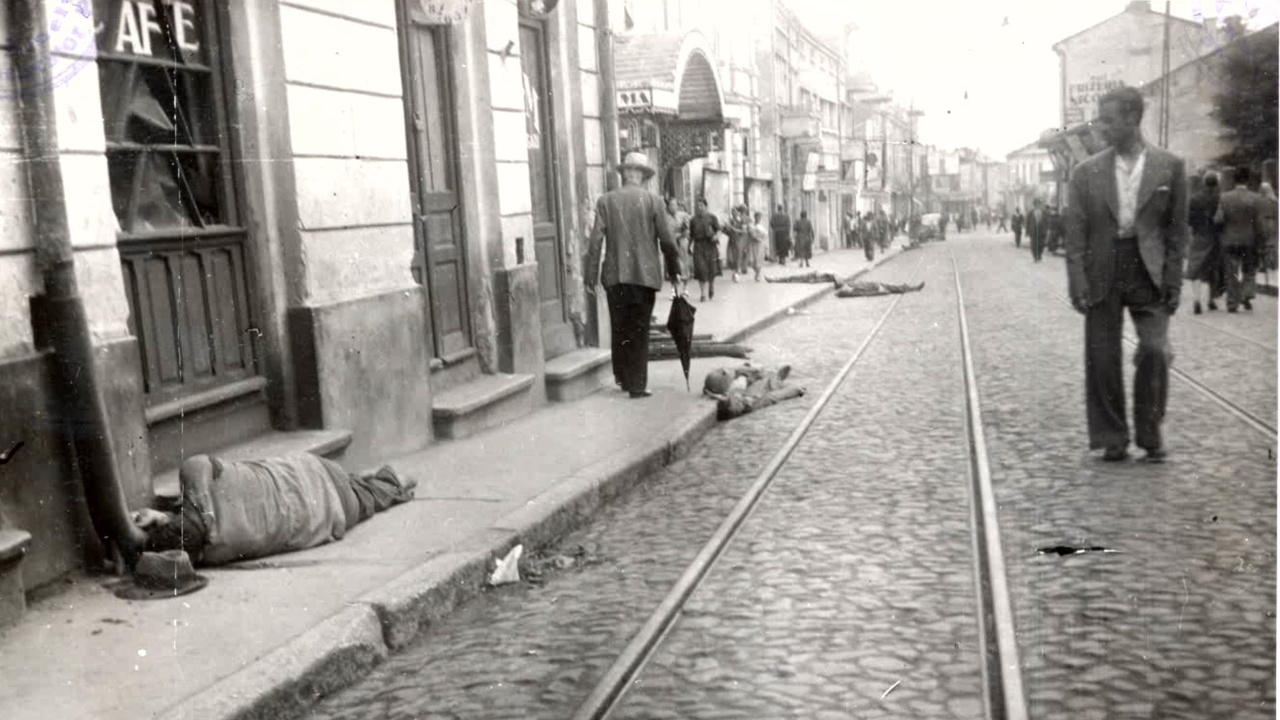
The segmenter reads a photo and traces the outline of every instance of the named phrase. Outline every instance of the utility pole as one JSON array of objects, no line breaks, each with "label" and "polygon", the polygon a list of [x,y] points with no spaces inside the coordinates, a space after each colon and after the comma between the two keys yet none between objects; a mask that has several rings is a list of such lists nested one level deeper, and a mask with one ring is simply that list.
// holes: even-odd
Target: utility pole
[{"label": "utility pole", "polygon": [[1159,122],[1159,144],[1161,148],[1167,148],[1169,140],[1169,125],[1170,71],[1170,61],[1171,1],[1166,0],[1162,61],[1161,100],[1161,110]]}]

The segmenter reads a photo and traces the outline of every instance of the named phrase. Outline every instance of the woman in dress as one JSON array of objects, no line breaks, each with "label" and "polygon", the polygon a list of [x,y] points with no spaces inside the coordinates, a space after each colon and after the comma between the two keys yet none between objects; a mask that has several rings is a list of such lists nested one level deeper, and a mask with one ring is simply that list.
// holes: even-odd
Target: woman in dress
[{"label": "woman in dress", "polygon": [[699,285],[700,291],[700,301],[705,301],[709,298],[714,298],[714,279],[718,273],[719,255],[717,236],[721,229],[718,219],[707,211],[706,199],[699,199],[696,204],[695,215],[690,219],[689,234],[692,246],[693,266],[693,274]]},{"label": "woman in dress", "polygon": [[1201,303],[1201,287],[1207,285],[1209,311],[1218,309],[1213,299],[1221,293],[1225,283],[1222,270],[1222,259],[1217,227],[1213,220],[1218,204],[1218,176],[1214,173],[1207,173],[1202,177],[1192,176],[1192,194],[1188,204],[1188,223],[1193,234],[1187,256],[1186,277],[1192,281],[1193,314],[1201,314],[1203,310]]},{"label": "woman in dress", "polygon": [[754,223],[748,227],[749,239],[745,259],[744,274],[747,269],[753,269],[756,282],[761,282],[761,267],[763,263],[764,250],[768,237],[768,229],[764,222],[764,216],[762,212],[754,212]]},{"label": "woman in dress", "polygon": [[682,295],[687,292],[688,277],[692,274],[693,266],[690,246],[689,231],[690,217],[675,197],[670,197],[667,202],[668,220],[672,235],[676,242],[678,249],[678,262],[681,275],[685,280],[678,285],[677,292]]},{"label": "woman in dress", "polygon": [[811,258],[814,239],[814,227],[808,218],[807,211],[801,211],[800,218],[796,221],[793,231],[795,239],[795,247],[794,254],[801,267],[809,267]]}]

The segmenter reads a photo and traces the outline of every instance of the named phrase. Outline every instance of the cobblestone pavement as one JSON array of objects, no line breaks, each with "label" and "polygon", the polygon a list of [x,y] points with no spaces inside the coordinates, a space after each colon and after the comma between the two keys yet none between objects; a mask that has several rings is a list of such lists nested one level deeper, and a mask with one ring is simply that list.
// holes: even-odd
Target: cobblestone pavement
[{"label": "cobblestone pavement", "polygon": [[[1065,272],[1058,262],[1037,266],[979,236],[951,243],[961,267],[988,440],[1032,718],[1271,718],[1275,716],[1275,441],[1257,434],[1174,378],[1164,432],[1172,454],[1168,464],[1104,463],[1088,453],[1083,408],[1082,318],[1047,294],[1065,294]],[[1171,325],[1178,366],[1229,397],[1231,386],[1266,388],[1274,417],[1274,359],[1214,369],[1213,358],[1263,353],[1184,321],[1181,311]],[[1037,549],[1059,545],[1111,548],[1117,552],[1065,556],[1037,554]],[[1126,361],[1126,384],[1131,383],[1132,363]]]},{"label": "cobblestone pavement", "polygon": [[[974,718],[984,716],[971,535],[961,362],[951,264],[946,253],[929,252],[920,279],[927,281],[924,292],[907,295],[855,367],[852,382],[842,385],[704,584],[615,718]],[[818,307],[825,324],[838,333],[848,300],[832,300]]]},{"label": "cobblestone pavement", "polygon": [[[628,496],[602,512],[591,526],[566,538],[559,546],[567,552],[581,548],[599,561],[552,574],[542,586],[508,586],[490,591],[433,627],[415,646],[391,657],[362,682],[320,703],[311,717],[347,720],[382,718],[430,719],[541,718],[561,720],[569,715],[656,606],[823,389],[874,326],[893,298],[826,300],[750,338],[756,364],[792,363],[792,381],[810,389],[807,396],[719,425],[686,458],[634,488]],[[796,658],[792,666],[806,674],[773,678],[773,690],[784,695],[809,691],[820,658],[804,661],[808,639],[796,638],[790,647],[773,650]],[[905,282],[925,253],[908,253],[874,271],[872,278],[892,282]],[[860,451],[883,464],[896,457],[895,451],[867,442]],[[916,606],[934,607],[919,597],[902,599],[902,616],[922,614]],[[858,376],[849,379],[852,387],[877,385],[882,378]],[[864,574],[860,580],[889,586],[894,579]],[[893,661],[887,647],[877,659],[865,658],[871,665]],[[804,606],[804,598],[778,596],[776,602]],[[856,570],[864,550],[857,551],[844,570]],[[822,429],[833,441],[845,435],[838,428]],[[857,615],[851,610],[837,622],[856,623]],[[761,703],[773,702],[769,695],[746,693]],[[779,626],[774,637],[785,642],[789,631]],[[872,545],[882,553],[890,543],[882,539]],[[970,642],[950,653],[973,652]],[[849,664],[848,655],[826,662]],[[877,521],[903,523],[901,515]],[[913,569],[917,584],[926,570]],[[892,682],[875,684],[881,693]],[[877,677],[896,668],[880,668]]]}]

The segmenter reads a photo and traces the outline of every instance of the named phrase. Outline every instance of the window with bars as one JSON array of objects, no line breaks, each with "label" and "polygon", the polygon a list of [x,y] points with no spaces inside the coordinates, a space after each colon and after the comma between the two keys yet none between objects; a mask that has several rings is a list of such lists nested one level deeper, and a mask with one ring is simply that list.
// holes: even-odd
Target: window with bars
[{"label": "window with bars", "polygon": [[156,404],[243,379],[255,373],[245,233],[237,217],[218,43],[216,6],[213,0],[93,0],[98,31],[98,66],[111,202],[119,227],[118,244],[130,310],[130,328],[140,343],[148,402]]}]

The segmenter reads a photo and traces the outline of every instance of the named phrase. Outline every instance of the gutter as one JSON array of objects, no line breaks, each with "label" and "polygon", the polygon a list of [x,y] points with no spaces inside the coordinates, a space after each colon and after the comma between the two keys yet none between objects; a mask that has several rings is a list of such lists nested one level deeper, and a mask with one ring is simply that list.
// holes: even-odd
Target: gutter
[{"label": "gutter", "polygon": [[39,298],[41,329],[53,349],[52,399],[54,422],[74,448],[75,462],[94,529],[104,546],[131,571],[147,537],[132,522],[120,478],[104,401],[99,389],[97,367],[84,302],[78,291],[68,220],[51,82],[52,68],[47,34],[41,31],[48,26],[44,0],[8,0],[8,22],[12,32],[10,50],[14,58],[22,142],[37,263],[43,282],[44,296]]}]

